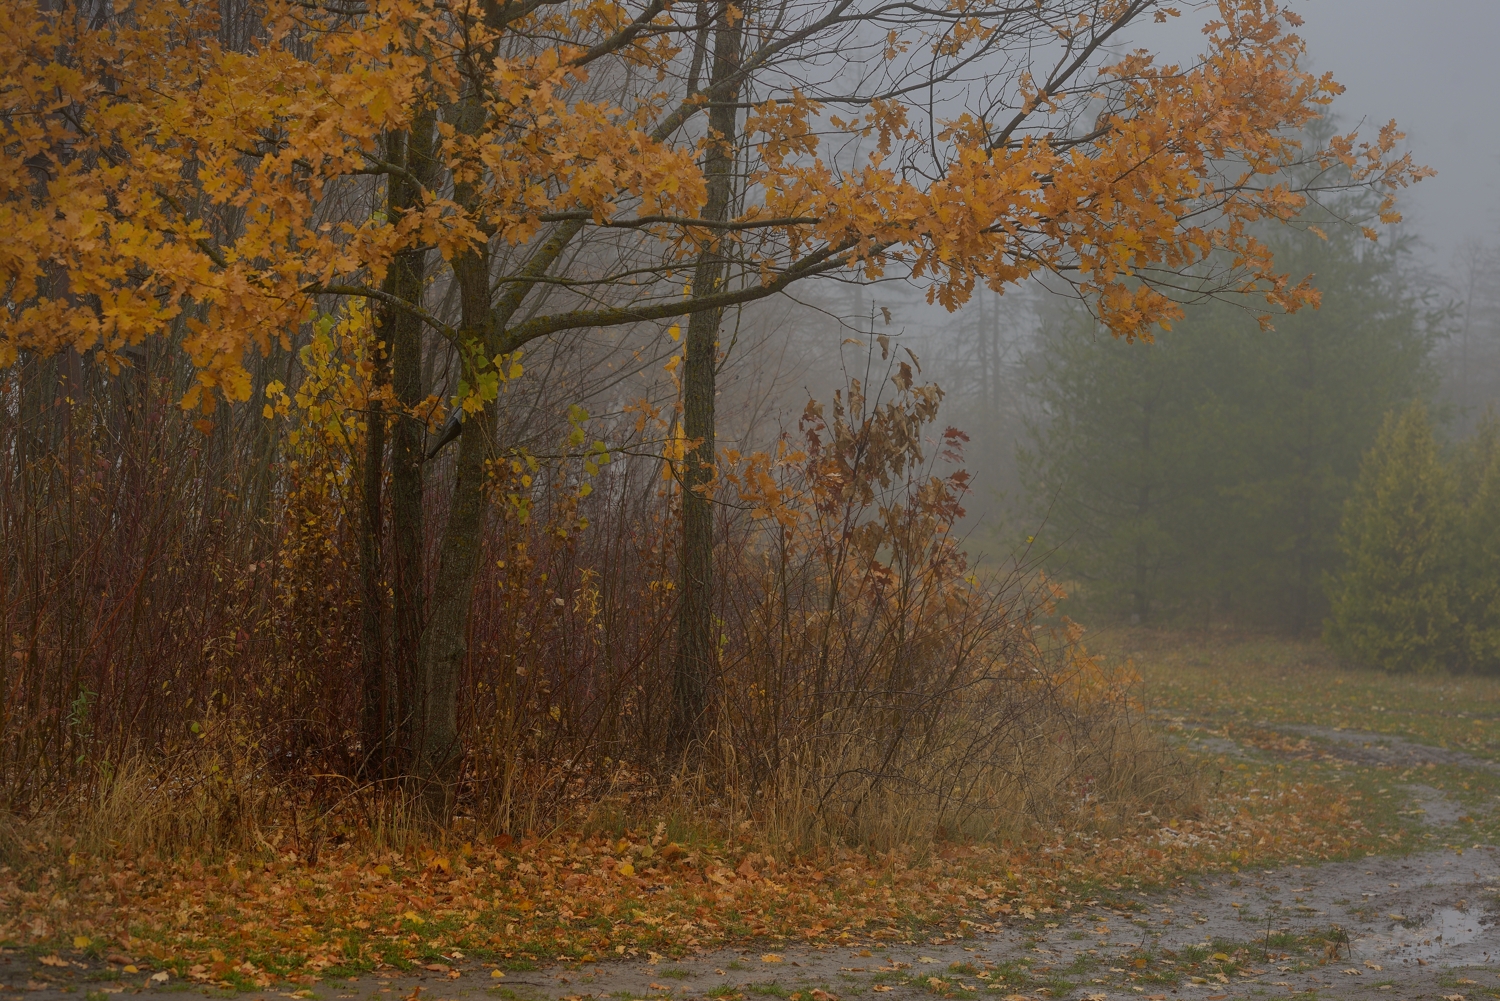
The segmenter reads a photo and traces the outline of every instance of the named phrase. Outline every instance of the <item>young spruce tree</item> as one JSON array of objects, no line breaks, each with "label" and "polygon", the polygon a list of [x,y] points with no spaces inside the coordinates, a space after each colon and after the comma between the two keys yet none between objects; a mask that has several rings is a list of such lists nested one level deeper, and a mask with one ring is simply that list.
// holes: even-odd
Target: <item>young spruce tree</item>
[{"label": "young spruce tree", "polygon": [[1460,517],[1452,474],[1444,463],[1425,408],[1418,402],[1400,414],[1389,414],[1363,466],[1345,510],[1339,541],[1345,564],[1329,584],[1331,610],[1325,636],[1332,647],[1346,657],[1394,672],[1423,672],[1454,666],[1461,656],[1461,631],[1457,614],[1458,592],[1454,550]]},{"label": "young spruce tree", "polygon": [[1500,670],[1500,417],[1492,409],[1483,417],[1473,437],[1465,442],[1458,456],[1457,477],[1462,507],[1455,559],[1457,586],[1454,609],[1461,623],[1461,663],[1466,669],[1493,673]]}]

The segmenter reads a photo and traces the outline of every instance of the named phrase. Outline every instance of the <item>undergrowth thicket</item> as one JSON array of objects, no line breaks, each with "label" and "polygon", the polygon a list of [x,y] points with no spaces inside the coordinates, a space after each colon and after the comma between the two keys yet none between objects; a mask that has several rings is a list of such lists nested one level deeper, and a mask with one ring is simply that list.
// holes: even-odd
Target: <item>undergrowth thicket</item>
[{"label": "undergrowth thicket", "polygon": [[[1040,624],[1053,596],[1045,582],[1022,568],[1001,579],[976,576],[950,533],[965,489],[957,430],[931,437],[941,394],[902,364],[870,389],[853,380],[826,408],[816,403],[764,453],[724,453],[719,489],[719,671],[711,736],[694,769],[677,769],[666,753],[680,436],[674,454],[673,415],[643,403],[614,422],[591,421],[577,409],[548,433],[560,443],[549,461],[519,452],[491,463],[492,505],[464,675],[462,783],[453,822],[468,838],[621,829],[664,814],[719,834],[747,830],[790,852],[816,844],[895,846],[1043,829],[1117,825],[1150,808],[1192,810],[1194,779],[1148,730],[1124,675],[1108,673],[1084,652],[1074,627]],[[354,315],[322,325],[301,353],[298,385],[266,380],[267,416],[226,413],[208,430],[176,406],[185,374],[160,357],[115,375],[76,356],[26,362],[0,382],[0,448],[18,459],[0,471],[4,578],[0,582],[0,796],[23,837],[67,836],[88,852],[216,857],[273,844],[309,860],[342,843],[402,850],[433,838],[410,783],[367,774],[360,739],[359,460],[371,386],[367,324]]]}]

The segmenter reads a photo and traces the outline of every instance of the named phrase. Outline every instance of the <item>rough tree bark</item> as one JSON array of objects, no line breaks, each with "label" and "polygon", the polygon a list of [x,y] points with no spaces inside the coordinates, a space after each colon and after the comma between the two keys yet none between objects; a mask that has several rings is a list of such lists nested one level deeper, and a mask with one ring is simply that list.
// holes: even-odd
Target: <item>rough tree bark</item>
[{"label": "rough tree bark", "polygon": [[381,394],[390,377],[389,354],[384,333],[385,324],[377,323],[375,330],[375,366],[372,396],[366,418],[367,423],[363,475],[363,496],[360,547],[362,616],[361,623],[362,716],[361,725],[363,755],[359,770],[368,776],[385,774],[393,705],[385,642],[385,602],[382,567],[383,503],[382,494],[386,422]]},{"label": "rough tree bark", "polygon": [[[492,399],[464,420],[449,511],[440,545],[439,561],[432,587],[430,610],[418,645],[419,697],[415,767],[430,814],[444,820],[451,810],[462,749],[457,728],[457,685],[467,649],[467,630],[475,574],[481,546],[485,509],[485,461],[491,455],[495,405]],[[456,337],[467,382],[478,385],[473,368],[494,355],[490,275],[490,252],[487,239],[454,258],[451,269],[458,288],[460,323]],[[445,117],[457,132],[471,137],[481,133],[488,113],[476,95],[482,92],[476,85],[468,98],[450,107]],[[473,211],[480,193],[472,181],[455,181],[452,199],[464,210]]]},{"label": "rough tree bark", "polygon": [[[673,678],[672,713],[668,729],[668,755],[677,764],[691,756],[707,735],[708,701],[716,661],[713,622],[713,516],[712,493],[715,468],[715,381],[722,307],[691,313],[688,324],[683,382],[683,431],[691,446],[682,466],[682,518],[677,647]],[[720,223],[728,218],[733,198],[735,153],[739,86],[717,95],[708,112],[709,137],[704,160],[707,196],[702,217]],[[743,16],[724,3],[716,16],[714,61],[710,76],[710,89],[737,75],[739,69]],[[718,231],[706,231],[693,278],[693,296],[707,296],[719,291],[727,268],[726,239]]]},{"label": "rough tree bark", "polygon": [[[405,767],[416,744],[414,733],[419,682],[418,659],[425,597],[424,566],[423,465],[426,425],[413,415],[427,397],[423,366],[423,329],[420,319],[399,310],[391,319],[392,390],[400,411],[391,428],[391,567],[392,619],[390,633],[391,662],[394,687],[394,752],[405,759],[394,764]],[[416,115],[406,141],[407,186],[433,188],[439,167],[433,159],[436,114],[429,108]],[[411,296],[407,301],[420,302],[425,283],[427,251],[418,249],[399,255],[393,265]]]},{"label": "rough tree bark", "polygon": [[457,728],[458,684],[464,661],[474,575],[478,564],[485,510],[485,461],[490,452],[494,410],[492,402],[466,419],[459,444],[452,503],[439,554],[439,564],[433,584],[431,612],[420,641],[421,698],[416,770],[424,785],[424,797],[434,817],[445,817],[451,809],[458,766],[462,751]]},{"label": "rough tree bark", "polygon": [[[421,425],[403,413],[422,400],[420,321],[405,311],[386,308],[376,314],[377,355],[374,382],[378,391],[392,384],[398,408],[389,437],[392,444],[392,502],[394,611],[387,629],[386,583],[383,572],[384,503],[383,490],[388,418],[381,393],[372,400],[368,416],[363,482],[363,531],[361,536],[363,712],[364,771],[374,775],[392,774],[401,767],[401,738],[411,714],[422,596],[421,563]],[[387,213],[392,221],[421,202],[421,190],[432,172],[433,114],[429,111],[417,115],[411,132],[394,132],[387,137],[386,160],[404,172],[388,174]],[[425,278],[425,250],[415,249],[399,253],[389,268],[382,290],[405,301],[420,302]]]}]

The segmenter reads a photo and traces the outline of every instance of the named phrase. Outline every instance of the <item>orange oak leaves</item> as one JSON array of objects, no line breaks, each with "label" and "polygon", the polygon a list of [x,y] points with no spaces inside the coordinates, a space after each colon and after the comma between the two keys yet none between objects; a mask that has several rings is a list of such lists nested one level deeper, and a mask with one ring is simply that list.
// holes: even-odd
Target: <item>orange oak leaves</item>
[{"label": "orange oak leaves", "polygon": [[[719,93],[701,83],[708,7],[653,1],[640,8],[620,0],[388,0],[272,3],[238,47],[221,40],[221,13],[212,1],[156,0],[104,18],[24,0],[0,0],[0,277],[5,289],[0,366],[26,352],[87,351],[114,367],[147,336],[176,335],[198,374],[185,406],[249,398],[246,352],[287,343],[320,296],[354,296],[411,313],[482,360],[563,329],[653,321],[765,297],[818,274],[905,275],[927,286],[930,299],[956,309],[980,282],[998,290],[1036,274],[1072,284],[1116,334],[1136,338],[1180,316],[1183,297],[1230,292],[1258,295],[1268,310],[1297,308],[1317,298],[1309,284],[1279,273],[1256,227],[1296,216],[1317,184],[1368,185],[1384,191],[1388,221],[1397,189],[1427,173],[1398,152],[1394,125],[1369,142],[1342,136],[1310,149],[1303,138],[1340,88],[1303,70],[1295,17],[1268,0],[1219,0],[1198,62],[1163,66],[1143,51],[1105,57],[1123,30],[1167,10],[1148,0],[894,4],[868,0],[735,7],[728,20],[748,33],[735,93],[754,94],[744,120],[739,209],[726,223],[704,221],[703,111]],[[394,254],[425,246],[450,263],[483,246],[493,255],[492,316],[472,331],[429,302],[395,301],[380,285]],[[382,158],[383,139],[425,112],[437,117],[442,180],[396,220],[379,210],[384,179],[407,170]],[[683,296],[685,268],[705,244],[725,245],[735,265],[714,295]],[[878,82],[845,83],[873,59]],[[946,116],[916,105],[938,91]]]}]

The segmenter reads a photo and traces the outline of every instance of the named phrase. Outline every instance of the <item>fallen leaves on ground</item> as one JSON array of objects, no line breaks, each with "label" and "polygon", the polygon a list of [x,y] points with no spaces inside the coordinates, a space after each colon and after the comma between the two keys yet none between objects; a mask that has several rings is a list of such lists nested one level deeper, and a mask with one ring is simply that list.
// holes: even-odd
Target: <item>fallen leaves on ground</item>
[{"label": "fallen leaves on ground", "polygon": [[201,982],[260,987],[279,979],[300,983],[380,967],[441,966],[464,956],[536,961],[683,952],[738,941],[948,940],[1011,921],[1049,920],[1113,891],[1168,883],[1181,873],[1282,859],[1338,856],[1378,844],[1337,790],[1267,772],[1230,774],[1202,818],[1140,818],[1131,832],[1058,834],[1026,843],[945,845],[926,855],[829,850],[787,862],[732,844],[683,846],[640,834],[619,840],[579,835],[461,845],[451,851],[371,852],[348,847],[325,849],[316,865],[290,854],[230,856],[215,864],[194,860],[95,858],[32,845],[30,866],[0,872],[0,941],[52,947],[79,938]]}]

